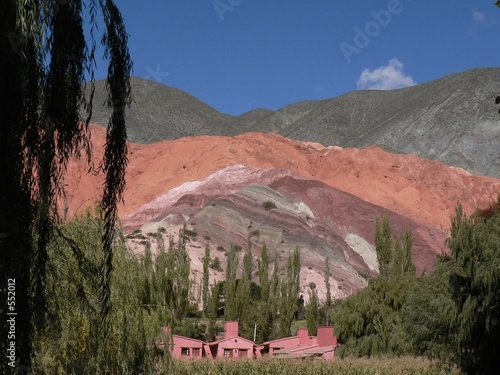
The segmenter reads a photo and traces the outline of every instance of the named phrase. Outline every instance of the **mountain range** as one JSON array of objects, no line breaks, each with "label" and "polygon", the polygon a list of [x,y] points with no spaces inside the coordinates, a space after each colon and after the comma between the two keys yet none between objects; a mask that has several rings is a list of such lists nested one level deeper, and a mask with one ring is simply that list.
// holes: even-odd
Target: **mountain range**
[{"label": "mountain range", "polygon": [[[462,168],[472,173],[500,177],[500,117],[495,106],[495,98],[500,92],[500,68],[482,68],[455,74],[423,84],[391,91],[373,90],[359,90],[331,99],[294,103],[275,111],[264,109],[255,109],[239,116],[224,114],[181,90],[139,78],[132,78],[131,83],[134,100],[127,114],[128,133],[131,143],[150,143],[190,136],[210,135],[231,136],[248,132],[274,132],[291,139],[337,146],[363,148],[372,145],[377,145],[390,152],[410,154]],[[93,122],[105,125],[110,114],[104,106],[98,105],[105,102],[106,94],[103,80],[96,82],[95,104]]]},{"label": "mountain range", "polygon": [[[121,224],[130,246],[137,253],[144,252],[144,238],[149,238],[155,247],[159,228],[165,228],[163,239],[178,232],[184,225],[195,234],[188,246],[194,279],[200,280],[205,245],[210,243],[213,258],[218,257],[224,267],[226,251],[232,243],[245,248],[250,243],[256,265],[264,243],[283,267],[291,250],[301,248],[301,292],[307,294],[308,283],[315,282],[322,297],[325,259],[329,258],[333,272],[330,280],[336,298],[341,298],[363,287],[378,271],[374,244],[375,220],[383,216],[389,217],[395,236],[411,228],[414,237],[413,258],[418,273],[431,270],[436,256],[447,249],[446,240],[449,234],[450,219],[459,201],[469,214],[490,204],[500,192],[499,162],[500,119],[494,101],[500,82],[500,69],[479,69],[449,76],[429,83],[393,91],[358,91],[332,99],[296,103],[275,111],[257,109],[236,117],[221,113],[181,90],[136,78],[132,79],[135,101],[126,116],[130,138],[124,202],[119,208]],[[67,220],[99,198],[103,178],[99,173],[89,174],[87,165],[82,160],[73,160],[69,165],[62,208]],[[95,165],[102,158],[107,114],[103,107],[96,105],[91,130]],[[96,83],[96,104],[105,101],[104,83]],[[223,279],[223,272],[211,268],[211,281]]]}]

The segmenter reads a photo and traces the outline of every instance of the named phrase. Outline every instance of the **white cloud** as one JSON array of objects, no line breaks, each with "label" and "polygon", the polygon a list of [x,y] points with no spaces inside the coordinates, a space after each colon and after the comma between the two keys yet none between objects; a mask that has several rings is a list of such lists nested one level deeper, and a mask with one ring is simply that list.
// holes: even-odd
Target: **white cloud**
[{"label": "white cloud", "polygon": [[416,83],[410,75],[405,75],[403,64],[398,59],[394,58],[390,60],[388,65],[379,67],[373,70],[365,69],[362,72],[357,84],[358,89],[371,89],[388,90],[402,88],[415,85]]},{"label": "white cloud", "polygon": [[473,13],[473,18],[476,23],[483,24],[483,26],[486,22],[486,17],[484,13],[474,10]]}]

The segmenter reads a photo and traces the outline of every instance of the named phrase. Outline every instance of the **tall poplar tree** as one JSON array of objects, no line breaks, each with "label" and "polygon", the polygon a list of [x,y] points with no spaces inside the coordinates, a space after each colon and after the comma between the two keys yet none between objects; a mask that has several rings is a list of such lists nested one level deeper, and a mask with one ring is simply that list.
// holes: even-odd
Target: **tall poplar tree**
[{"label": "tall poplar tree", "polygon": [[316,335],[319,324],[320,317],[319,314],[319,304],[317,292],[315,283],[311,282],[309,285],[309,299],[308,303],[306,307],[306,322],[308,330],[311,335]]},{"label": "tall poplar tree", "polygon": [[326,324],[330,324],[330,318],[332,303],[331,289],[330,280],[330,264],[329,259],[330,258],[326,257],[325,262],[325,283],[326,293],[325,302]]},{"label": "tall poplar tree", "polygon": [[393,242],[392,238],[391,233],[390,223],[387,217],[383,217],[383,219],[377,218],[375,225],[375,243],[378,265],[379,263],[379,272],[380,276],[384,276],[388,275],[389,271],[390,264],[392,259],[392,252]]},{"label": "tall poplar tree", "polygon": [[203,315],[206,316],[209,302],[209,275],[210,253],[210,245],[207,243],[205,247],[205,253],[203,259],[203,269],[202,292],[202,303]]},{"label": "tall poplar tree", "polygon": [[268,302],[270,292],[269,271],[270,259],[268,253],[266,244],[264,244],[262,248],[261,255],[258,272],[259,276],[259,281],[261,289],[261,300],[266,303]]},{"label": "tall poplar tree", "polygon": [[259,308],[259,320],[257,329],[260,341],[268,341],[272,332],[274,319],[272,311],[271,290],[271,286],[269,278],[269,270],[270,260],[266,245],[264,244],[262,248],[258,271],[261,294],[261,298]]},{"label": "tall poplar tree", "polygon": [[225,306],[224,311],[226,320],[233,320],[237,318],[238,311],[237,297],[236,293],[237,283],[236,276],[237,278],[237,271],[239,264],[239,260],[238,253],[237,249],[235,245],[231,244],[227,259],[225,279],[224,287],[225,301]]},{"label": "tall poplar tree", "polygon": [[282,337],[289,336],[291,325],[298,310],[298,304],[300,285],[300,252],[299,248],[296,248],[288,259],[287,266],[284,279],[281,282],[281,302],[279,320],[279,335]]}]

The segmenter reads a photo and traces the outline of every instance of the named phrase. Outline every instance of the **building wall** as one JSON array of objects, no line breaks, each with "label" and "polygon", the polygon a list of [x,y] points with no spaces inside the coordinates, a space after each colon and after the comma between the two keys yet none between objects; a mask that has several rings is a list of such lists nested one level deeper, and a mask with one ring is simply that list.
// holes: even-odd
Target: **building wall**
[{"label": "building wall", "polygon": [[317,342],[320,347],[336,345],[337,343],[337,339],[335,335],[334,337],[334,327],[332,326],[322,326],[317,328]]},{"label": "building wall", "polygon": [[299,346],[305,345],[309,345],[313,344],[314,338],[310,336],[307,328],[298,328],[296,336],[288,337],[271,341],[269,344],[269,356],[273,356],[276,350],[284,349],[288,349]]},{"label": "building wall", "polygon": [[[225,327],[225,339],[211,345],[205,344],[202,341],[181,336],[173,335],[173,345],[171,351],[173,358],[202,358],[205,353],[208,357],[215,358],[253,358],[255,345],[252,341],[242,338],[238,336],[238,322],[226,322]],[[337,338],[334,334],[334,327],[330,326],[318,327],[318,336],[309,336],[308,332],[306,328],[302,328],[297,331],[297,336],[280,339],[269,342],[269,356],[274,356],[276,351],[282,349],[290,349],[295,353],[307,352],[312,347],[325,347],[337,345]],[[325,359],[334,359],[334,350],[327,350],[321,357]],[[163,331],[164,334],[169,332],[168,328],[164,326]],[[296,350],[292,350],[296,347],[301,347]]]},{"label": "building wall", "polygon": [[300,344],[300,340],[299,336],[293,336],[295,337],[291,337],[279,339],[275,340],[269,344],[269,356],[273,356],[274,355],[274,351],[282,349],[287,349],[301,345]]},{"label": "building wall", "polygon": [[197,340],[175,335],[173,337],[173,347],[171,351],[173,358],[202,358],[203,354],[203,342]]},{"label": "building wall", "polygon": [[217,353],[217,358],[241,358],[243,354],[243,356],[247,358],[253,358],[254,343],[250,342],[242,339],[238,337],[235,337],[230,339],[224,340],[219,343]]}]

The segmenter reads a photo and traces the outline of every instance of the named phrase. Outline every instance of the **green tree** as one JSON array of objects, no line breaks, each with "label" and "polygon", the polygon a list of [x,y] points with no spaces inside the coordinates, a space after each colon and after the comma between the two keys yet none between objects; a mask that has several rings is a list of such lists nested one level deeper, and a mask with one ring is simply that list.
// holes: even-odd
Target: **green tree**
[{"label": "green tree", "polygon": [[242,276],[238,283],[237,288],[237,297],[236,295],[238,305],[237,310],[237,320],[240,320],[242,318],[244,309],[247,307],[249,302],[251,298],[251,286],[253,270],[253,265],[251,247],[250,240],[249,238],[249,243],[243,257],[243,269]]},{"label": "green tree", "polygon": [[441,255],[437,260],[435,269],[430,276],[423,276],[415,281],[413,292],[408,294],[406,301],[402,309],[404,328],[411,340],[412,350],[415,355],[451,362],[455,359],[456,354],[458,329],[456,320],[451,318],[456,317],[456,308],[450,292],[449,283],[451,271],[449,265],[450,255]]},{"label": "green tree", "polygon": [[280,290],[279,266],[278,256],[279,255],[275,254],[273,265],[273,270],[272,279],[270,287],[270,299],[269,297],[270,302],[271,312],[274,318],[277,316],[279,309],[281,299]]},{"label": "green tree", "polygon": [[460,205],[458,205],[451,226],[451,236],[448,242],[451,252],[447,265],[450,271],[449,284],[452,298],[457,310],[454,320],[458,327],[457,345],[457,357],[462,370],[469,374],[487,374],[500,373],[500,363],[497,357],[497,349],[500,345],[500,196],[498,201],[488,209],[470,218],[466,217]]},{"label": "green tree", "polygon": [[154,356],[151,346],[165,317],[159,309],[144,306],[142,302],[143,279],[148,276],[151,270],[146,269],[144,262],[138,261],[127,247],[123,238],[119,235],[113,243],[114,261],[114,269],[112,280],[109,335],[103,339],[101,350],[96,353],[92,350],[92,336],[99,317],[95,312],[99,310],[99,274],[96,269],[102,262],[103,254],[94,250],[100,243],[100,238],[104,230],[104,221],[100,211],[95,215],[90,211],[57,229],[58,233],[48,244],[47,280],[47,302],[46,309],[48,320],[44,330],[37,331],[34,339],[33,372],[42,374],[67,373],[91,374],[98,373],[134,373],[151,372]]},{"label": "green tree", "polygon": [[332,303],[331,289],[330,280],[330,268],[329,259],[330,258],[326,257],[325,262],[325,281],[326,295],[324,307],[325,311],[326,319],[326,324],[329,325],[330,323],[330,318]]},{"label": "green tree", "polygon": [[145,242],[145,252],[141,262],[143,267],[141,297],[142,305],[148,311],[157,310],[162,313],[165,318],[164,323],[175,329],[175,325],[182,321],[186,316],[189,310],[190,294],[192,283],[189,278],[190,274],[190,261],[186,251],[186,243],[188,239],[181,230],[178,235],[177,243],[172,235],[168,237],[168,249],[165,247],[163,235],[155,236],[156,244],[158,249],[154,262],[152,258],[151,243],[151,238]]},{"label": "green tree", "polygon": [[384,216],[382,220],[379,218],[376,219],[375,239],[375,243],[378,265],[379,263],[379,273],[381,276],[385,276],[389,274],[389,269],[392,258],[392,251],[393,243],[391,233],[390,223],[388,218]]},{"label": "green tree", "polygon": [[251,330],[252,332],[255,321],[254,313],[252,314],[256,309],[255,302],[252,297],[251,293],[251,289],[253,269],[253,265],[251,247],[250,237],[249,235],[247,247],[243,259],[243,270],[241,278],[237,283],[236,293],[237,313],[235,319],[240,322],[240,330],[243,337],[251,338]]},{"label": "green tree", "polygon": [[[104,341],[99,338],[106,334],[111,297],[110,289],[113,254],[111,250],[115,234],[115,222],[117,215],[117,204],[123,195],[126,161],[126,134],[124,109],[130,102],[130,71],[132,65],[127,47],[128,38],[120,12],[112,0],[90,1],[90,38],[85,37],[82,16],[84,5],[81,0],[50,2],[36,0],[27,2],[7,0],[2,3],[2,21],[0,25],[0,112],[2,120],[0,132],[0,224],[2,260],[0,264],[0,298],[6,302],[7,278],[16,278],[16,355],[21,365],[30,367],[34,332],[43,328],[47,318],[44,313],[47,295],[47,247],[58,218],[57,203],[63,192],[63,179],[69,158],[80,153],[83,148],[90,156],[90,134],[88,127],[92,110],[92,96],[85,98],[83,92],[86,72],[93,78],[98,9],[102,13],[104,24],[102,41],[105,57],[109,60],[107,86],[109,92],[107,104],[112,110],[101,168],[105,175],[102,203],[105,223],[101,247],[104,255],[98,268],[100,290],[97,328],[102,334],[94,337],[92,350],[96,353]],[[0,333],[1,337],[8,337],[3,323]],[[1,352],[5,353],[6,340],[1,340]],[[85,119],[80,115],[82,107],[88,111]],[[5,316],[5,304],[1,304],[1,315]],[[0,366],[6,366],[5,360]]]},{"label": "green tree", "polygon": [[266,244],[264,244],[262,248],[261,255],[261,260],[260,258],[258,273],[259,271],[259,281],[261,289],[261,298],[263,302],[267,303],[269,298],[270,291],[269,272],[270,259],[268,253]]},{"label": "green tree", "polygon": [[188,239],[183,230],[179,233],[177,244],[171,235],[169,241],[169,251],[165,255],[165,264],[156,260],[157,270],[157,274],[163,279],[156,284],[158,289],[162,290],[162,294],[166,296],[168,307],[173,311],[177,322],[183,319],[186,315],[189,304],[189,295],[191,284],[189,277],[190,275],[190,260],[186,250],[186,244]]},{"label": "green tree", "polygon": [[271,284],[269,278],[269,274],[270,258],[268,253],[266,244],[264,244],[261,253],[261,257],[258,268],[259,281],[261,290],[261,298],[258,310],[257,320],[258,328],[257,326],[258,340],[260,342],[264,342],[269,340],[271,336],[273,328],[274,318],[273,310],[272,306],[273,304],[271,290]]},{"label": "green tree", "polygon": [[412,243],[412,235],[408,229],[402,238],[393,238],[389,221],[385,218],[376,220],[376,232],[375,237],[377,256],[379,262],[380,272],[379,278],[370,281],[367,288],[337,303],[333,310],[333,316],[339,340],[344,343],[339,352],[342,355],[370,356],[387,354],[398,355],[410,353],[412,349],[409,336],[404,328],[402,311],[406,301],[406,296],[411,294],[417,282],[414,268],[411,257]]},{"label": "green tree", "polygon": [[298,303],[300,287],[300,249],[297,247],[289,258],[288,258],[286,270],[284,277],[281,281],[281,289],[279,317],[279,334],[281,337],[285,337],[289,335],[291,326],[298,308]]},{"label": "green tree", "polygon": [[225,280],[224,286],[225,304],[224,313],[225,311],[225,320],[235,320],[238,315],[238,306],[236,294],[237,282],[237,272],[239,264],[238,247],[235,245],[231,244],[227,257]]},{"label": "green tree", "polygon": [[416,271],[415,267],[412,261],[412,243],[413,243],[411,231],[407,229],[403,235],[403,238],[396,238],[393,243],[392,248],[392,252],[391,261],[389,266],[389,270],[390,274],[395,275],[414,275]]},{"label": "green tree", "polygon": [[381,221],[378,217],[376,220],[375,242],[378,264],[379,262],[379,273],[381,277],[389,278],[396,275],[415,274],[415,268],[412,259],[412,235],[409,229],[405,230],[402,238],[394,238],[392,234],[389,218],[385,217]]},{"label": "green tree", "polygon": [[336,333],[342,345],[339,350],[340,356],[360,356],[401,355],[411,353],[410,341],[404,329],[402,314],[402,309],[408,295],[414,286],[416,276],[398,276],[389,279],[381,277],[371,281],[368,287],[341,301],[337,301],[333,309],[333,319],[336,329]]},{"label": "green tree", "polygon": [[308,330],[311,335],[316,335],[320,317],[319,314],[319,304],[317,292],[315,283],[311,282],[309,285],[310,290],[309,291],[309,300],[306,306],[306,322]]},{"label": "green tree", "polygon": [[208,302],[207,315],[209,322],[208,321],[207,335],[206,339],[209,341],[214,341],[216,337],[217,331],[217,327],[216,323],[218,314],[218,310],[219,294],[217,286],[213,285],[210,292]]},{"label": "green tree", "polygon": [[208,308],[209,300],[209,277],[210,255],[210,245],[207,243],[205,247],[205,253],[203,259],[203,274],[202,289],[203,311],[203,315],[206,316],[206,312]]}]

